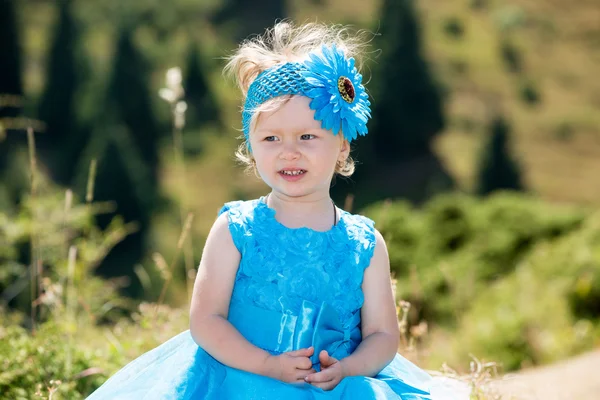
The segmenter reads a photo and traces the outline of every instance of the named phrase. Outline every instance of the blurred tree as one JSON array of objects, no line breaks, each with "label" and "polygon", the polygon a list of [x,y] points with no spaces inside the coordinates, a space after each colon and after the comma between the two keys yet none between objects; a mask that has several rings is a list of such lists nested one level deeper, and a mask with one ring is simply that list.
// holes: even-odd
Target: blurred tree
[{"label": "blurred tree", "polygon": [[510,154],[509,144],[510,142],[510,127],[503,117],[500,116],[493,119],[490,128],[490,133],[489,140],[483,149],[480,165],[477,188],[477,193],[481,195],[486,195],[496,190],[504,189],[511,190],[523,190],[520,167]]},{"label": "blurred tree", "polygon": [[213,95],[211,92],[208,84],[204,67],[200,62],[200,53],[196,44],[192,44],[189,51],[187,61],[187,66],[185,70],[185,80],[183,86],[185,90],[185,99],[188,105],[186,116],[186,126],[192,129],[197,128],[208,122],[220,122],[220,118],[218,108]]},{"label": "blurred tree", "polygon": [[80,32],[73,15],[73,0],[60,0],[57,5],[59,16],[55,29],[48,62],[46,84],[40,103],[38,113],[39,119],[46,123],[46,131],[38,141],[41,154],[46,161],[53,178],[63,184],[69,184],[74,174],[73,167],[82,152],[81,137],[85,135],[78,122],[76,106],[76,93],[83,80],[82,72],[85,71],[82,60],[78,56]]},{"label": "blurred tree", "polygon": [[[16,105],[22,100],[23,92],[21,69],[21,59],[17,18],[15,7],[15,1],[11,0],[2,0],[0,3],[0,96],[3,96],[3,100],[0,100],[0,120],[6,118],[14,118],[20,114],[20,108]],[[8,166],[8,158],[9,151],[16,141],[12,129],[3,128],[0,134],[0,178]],[[6,122],[3,126],[7,126]]]},{"label": "blurred tree", "polygon": [[382,49],[382,54],[374,70],[371,88],[374,97],[373,118],[370,129],[375,152],[378,158],[388,160],[409,159],[430,152],[430,143],[433,137],[444,129],[444,119],[441,94],[429,71],[428,66],[421,53],[421,42],[419,25],[412,0],[384,0],[381,13],[381,38],[377,47]]},{"label": "blurred tree", "polygon": [[136,222],[139,228],[137,232],[128,236],[110,252],[99,267],[98,272],[105,276],[129,276],[135,282],[126,290],[129,295],[136,296],[140,294],[140,284],[135,278],[134,267],[146,251],[146,238],[152,214],[158,203],[158,172],[159,168],[158,145],[160,129],[154,118],[149,83],[149,70],[147,62],[133,43],[134,25],[126,22],[121,28],[116,45],[113,68],[108,85],[103,106],[99,107],[92,137],[78,165],[85,166],[91,158],[98,158],[98,171],[95,187],[95,199],[99,201],[113,201],[117,206],[115,212],[98,218],[98,223],[103,229],[116,214],[122,216],[125,222]]},{"label": "blurred tree", "polygon": [[503,63],[505,67],[508,72],[517,74],[523,72],[524,64],[522,52],[512,41],[505,37],[502,40],[500,44],[500,52]]},{"label": "blurred tree", "polygon": [[11,209],[19,202],[22,192],[28,188],[28,182],[13,172],[22,170],[22,166],[15,151],[19,145],[23,145],[26,141],[26,134],[13,119],[21,116],[23,101],[23,94],[21,52],[19,39],[18,19],[15,0],[0,0],[0,209]]},{"label": "blurred tree", "polygon": [[529,106],[533,106],[537,105],[542,101],[542,97],[537,84],[532,80],[528,78],[521,78],[519,85],[519,94],[520,98],[525,104]]},{"label": "blurred tree", "polygon": [[212,17],[212,21],[218,25],[230,24],[233,31],[234,39],[238,41],[247,37],[252,34],[262,34],[266,28],[272,27],[276,20],[284,19],[287,15],[286,4],[286,0],[263,0],[259,3],[249,0],[224,0],[222,6]]},{"label": "blurred tree", "polygon": [[373,78],[369,86],[372,97],[372,119],[369,123],[369,135],[359,140],[357,158],[362,162],[353,178],[356,183],[337,185],[334,189],[335,196],[340,201],[348,192],[356,193],[356,206],[360,207],[371,202],[386,198],[403,197],[419,203],[434,194],[447,189],[453,185],[452,180],[431,149],[431,142],[444,128],[444,120],[441,91],[429,71],[427,63],[422,54],[419,24],[413,0],[385,0],[380,11],[381,21],[378,30],[381,34],[374,46],[383,51],[373,68]]},{"label": "blurred tree", "polygon": [[443,24],[443,29],[446,35],[453,39],[463,39],[465,32],[465,27],[463,21],[459,18],[455,16],[446,18]]},{"label": "blurred tree", "polygon": [[109,201],[116,203],[116,209],[112,214],[101,215],[97,217],[98,224],[105,229],[113,218],[117,215],[123,218],[124,222],[135,222],[139,230],[128,236],[114,247],[102,262],[96,271],[101,275],[109,277],[120,276],[127,276],[131,283],[126,289],[127,294],[133,296],[141,296],[141,285],[135,277],[134,266],[140,262],[146,251],[146,233],[150,225],[151,213],[153,207],[151,193],[149,169],[145,168],[140,152],[136,149],[127,127],[111,124],[107,128],[96,132],[95,140],[91,142],[93,151],[98,157],[98,164],[94,196],[96,200]]},{"label": "blurred tree", "polygon": [[160,127],[154,116],[149,86],[150,66],[135,46],[133,41],[134,27],[132,23],[126,23],[121,29],[117,43],[112,74],[108,86],[107,105],[127,127],[144,163],[151,171],[150,178],[155,188],[156,185],[158,166],[158,143],[160,135]]}]

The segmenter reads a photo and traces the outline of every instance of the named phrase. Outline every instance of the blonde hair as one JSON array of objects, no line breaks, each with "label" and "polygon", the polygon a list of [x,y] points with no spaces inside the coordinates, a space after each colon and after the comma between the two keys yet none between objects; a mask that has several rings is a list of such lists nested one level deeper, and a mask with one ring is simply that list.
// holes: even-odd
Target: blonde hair
[{"label": "blonde hair", "polygon": [[[319,50],[326,44],[334,44],[345,53],[346,57],[355,57],[357,68],[360,69],[362,51],[368,42],[364,39],[365,31],[351,35],[349,29],[340,25],[327,25],[319,23],[309,23],[298,26],[294,26],[290,21],[283,21],[275,24],[273,28],[267,30],[264,34],[242,42],[234,55],[228,58],[228,62],[224,69],[224,74],[233,75],[242,93],[244,103],[249,88],[252,83],[261,72],[278,64],[306,60],[311,52]],[[285,95],[277,97],[265,102],[256,109],[251,121],[250,130],[253,130],[260,113],[277,110],[293,96]],[[236,152],[236,158],[251,172],[257,173],[253,156],[248,148],[248,144],[245,140],[238,148]],[[351,176],[355,169],[355,162],[349,155],[346,161],[336,163],[335,173],[344,176]]]}]

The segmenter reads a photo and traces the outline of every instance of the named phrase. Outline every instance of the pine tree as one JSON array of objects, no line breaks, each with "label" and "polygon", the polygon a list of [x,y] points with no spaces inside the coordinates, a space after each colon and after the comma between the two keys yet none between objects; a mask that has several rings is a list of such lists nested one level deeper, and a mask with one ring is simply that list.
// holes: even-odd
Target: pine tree
[{"label": "pine tree", "polygon": [[185,94],[185,99],[188,105],[186,116],[186,126],[192,129],[197,128],[208,122],[219,122],[220,120],[218,109],[207,82],[206,74],[200,62],[200,54],[197,46],[192,44],[188,56],[184,82]]},{"label": "pine tree", "polygon": [[429,72],[428,66],[422,55],[420,31],[413,0],[385,0],[382,7],[381,38],[377,46],[382,52],[373,73],[373,81],[371,88],[373,95],[373,117],[370,128],[370,138],[375,156],[380,160],[406,160],[426,154],[430,152],[430,141],[444,128],[444,120],[441,95]]},{"label": "pine tree", "polygon": [[72,0],[60,0],[58,6],[59,16],[50,52],[45,89],[41,99],[38,114],[39,119],[46,123],[46,131],[40,138],[39,143],[42,156],[47,160],[53,177],[59,182],[69,184],[73,174],[73,164],[77,161],[81,148],[78,144],[80,138],[75,137],[82,134],[78,129],[75,95],[81,83],[80,69],[82,62],[77,58],[79,32],[72,14]]},{"label": "pine tree", "polygon": [[[18,27],[15,5],[16,1],[12,0],[2,0],[0,3],[0,95],[7,96],[17,96],[22,98],[23,92],[21,69],[21,58]],[[7,167],[8,156],[16,141],[14,132],[5,128],[0,135],[0,177]],[[20,108],[9,105],[0,104],[0,119],[17,117],[20,113]]]},{"label": "pine tree", "polygon": [[[133,43],[134,25],[124,25],[117,40],[113,69],[107,88],[106,98],[95,123],[96,128],[83,158],[99,157],[95,199],[99,201],[114,201],[117,205],[116,211],[97,220],[100,226],[105,226],[112,217],[119,215],[127,222],[136,222],[140,230],[128,236],[113,249],[98,268],[99,273],[107,276],[126,275],[134,279],[133,268],[146,252],[146,241],[151,218],[158,201],[158,144],[160,129],[154,118],[148,82],[149,69],[145,60]],[[128,295],[139,295],[139,283],[127,289]]]},{"label": "pine tree", "polygon": [[145,165],[150,169],[152,181],[156,187],[158,163],[158,143],[160,136],[160,127],[154,117],[149,86],[149,65],[135,46],[133,42],[134,27],[126,24],[122,29],[117,43],[113,70],[108,89],[107,103],[106,107],[117,115],[118,120],[123,121],[130,133],[135,146],[138,150]]},{"label": "pine tree", "polygon": [[348,193],[354,194],[354,206],[359,209],[372,202],[390,198],[402,198],[418,203],[425,201],[430,197],[453,187],[453,180],[430,147],[432,139],[445,128],[441,93],[429,71],[428,65],[422,54],[419,24],[413,0],[383,0],[380,22],[375,29],[381,35],[373,46],[381,51],[381,56],[376,59],[372,69],[372,79],[368,86],[372,104],[372,118],[368,123],[369,134],[357,142],[358,151],[354,154],[361,164],[349,182],[340,179],[332,189],[335,201],[343,201]]},{"label": "pine tree", "polygon": [[489,140],[483,149],[480,165],[480,169],[477,189],[477,193],[481,195],[486,195],[496,190],[504,189],[507,190],[523,190],[520,167],[510,154],[509,146],[510,140],[510,127],[503,117],[497,117],[491,122]]},{"label": "pine tree", "polygon": [[[21,70],[21,59],[17,19],[14,0],[2,0],[0,3],[0,93],[6,95],[8,94],[13,95],[22,96],[23,92]],[[0,115],[7,115],[9,110],[3,108]]]},{"label": "pine tree", "polygon": [[98,165],[95,183],[95,200],[115,202],[116,208],[113,213],[98,216],[97,223],[104,228],[114,216],[118,216],[128,223],[134,222],[138,229],[116,245],[102,262],[96,271],[101,275],[110,277],[119,276],[127,276],[133,281],[126,291],[131,297],[140,295],[140,286],[135,277],[133,268],[140,260],[146,252],[146,235],[150,224],[152,204],[151,199],[145,196],[152,189],[148,187],[148,170],[144,167],[143,162],[130,137],[126,127],[111,124],[104,129],[96,130],[94,139],[90,144],[90,151],[97,157]]}]

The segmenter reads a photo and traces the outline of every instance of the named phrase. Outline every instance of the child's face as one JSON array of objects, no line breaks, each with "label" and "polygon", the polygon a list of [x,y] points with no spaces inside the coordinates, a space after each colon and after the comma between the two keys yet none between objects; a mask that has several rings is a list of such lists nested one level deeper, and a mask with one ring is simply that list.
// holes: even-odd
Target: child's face
[{"label": "child's face", "polygon": [[310,99],[304,96],[294,96],[276,111],[260,113],[255,128],[250,134],[250,142],[257,169],[262,179],[274,190],[291,197],[297,197],[328,194],[332,177],[338,160],[345,160],[349,153],[349,143],[339,135],[335,135],[330,131],[321,128],[321,122],[314,119],[314,111],[309,108]]}]

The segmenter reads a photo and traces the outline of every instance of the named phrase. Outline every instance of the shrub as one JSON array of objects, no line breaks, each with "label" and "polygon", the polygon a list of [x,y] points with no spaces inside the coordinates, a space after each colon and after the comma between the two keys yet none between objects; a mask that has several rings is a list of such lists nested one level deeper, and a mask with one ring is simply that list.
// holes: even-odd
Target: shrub
[{"label": "shrub", "polygon": [[593,347],[600,330],[600,214],[569,207],[552,206],[531,197],[513,192],[500,192],[482,200],[461,194],[440,195],[418,210],[402,202],[380,204],[366,209],[364,213],[374,218],[388,245],[392,271],[397,279],[396,290],[398,297],[413,303],[409,319],[412,325],[425,319],[432,328],[429,344],[435,348],[435,355],[425,362],[436,369],[444,361],[454,365],[469,365],[469,354],[500,363],[507,370],[514,370],[523,366],[551,362]]},{"label": "shrub", "polygon": [[553,207],[533,198],[515,193],[499,192],[482,201],[462,194],[449,194],[438,196],[417,210],[402,202],[375,205],[365,210],[365,214],[374,218],[380,231],[387,241],[392,272],[398,280],[398,296],[414,304],[412,318],[416,320],[425,319],[437,325],[453,326],[457,320],[456,316],[469,309],[473,300],[493,282],[511,274],[519,262],[539,243],[553,240],[577,229],[584,219],[585,212],[566,208]]},{"label": "shrub", "polygon": [[8,324],[6,315],[0,315],[2,322],[0,326],[0,358],[1,362],[0,383],[0,391],[4,397],[16,400],[27,400],[37,397],[38,393],[45,397],[54,392],[53,399],[82,399],[102,383],[103,377],[95,373],[95,367],[101,368],[111,364],[111,360],[99,355],[91,349],[81,349],[71,345],[66,334],[53,321],[41,325],[34,336],[17,324],[12,323]]}]

